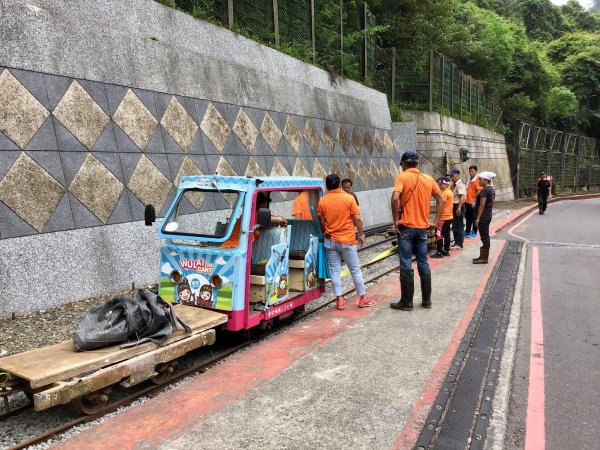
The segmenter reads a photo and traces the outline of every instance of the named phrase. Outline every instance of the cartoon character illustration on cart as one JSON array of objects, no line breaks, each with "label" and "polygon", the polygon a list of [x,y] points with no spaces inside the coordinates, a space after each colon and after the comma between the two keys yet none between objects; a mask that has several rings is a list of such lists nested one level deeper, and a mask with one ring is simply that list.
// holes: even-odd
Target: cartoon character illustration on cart
[{"label": "cartoon character illustration on cart", "polygon": [[307,279],[306,283],[308,287],[308,288],[312,288],[316,286],[316,282],[315,271],[314,267],[312,264],[308,267],[307,274]]},{"label": "cartoon character illustration on cart", "polygon": [[200,289],[198,303],[197,301],[198,306],[212,308],[213,304],[212,295],[212,288],[210,284],[202,285]]},{"label": "cartoon character illustration on cart", "polygon": [[279,279],[278,287],[277,292],[277,298],[281,298],[286,296],[287,294],[287,276],[284,274],[282,274]]},{"label": "cartoon character illustration on cart", "polygon": [[196,305],[196,296],[193,292],[187,279],[188,278],[184,278],[177,286],[177,298],[178,302],[185,304],[192,305]]}]

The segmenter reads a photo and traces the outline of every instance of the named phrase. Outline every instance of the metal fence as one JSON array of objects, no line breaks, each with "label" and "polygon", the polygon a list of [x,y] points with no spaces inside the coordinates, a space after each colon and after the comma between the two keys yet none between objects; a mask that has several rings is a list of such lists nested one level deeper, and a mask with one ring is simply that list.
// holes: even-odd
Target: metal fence
[{"label": "metal fence", "polygon": [[514,128],[512,146],[509,150],[514,175],[514,187],[519,197],[528,197],[534,195],[536,182],[539,177],[540,172],[544,171],[551,176],[554,193],[562,193],[600,190],[600,140],[550,129],[538,127],[520,121]]},{"label": "metal fence", "polygon": [[374,47],[367,30],[375,25],[375,17],[369,12],[366,2],[359,0],[172,0],[177,8],[201,19],[220,24],[250,37],[264,44],[277,47],[283,51],[305,60],[310,60],[333,73],[357,80],[364,80],[372,67]]},{"label": "metal fence", "polygon": [[436,111],[473,123],[489,127],[499,122],[502,110],[499,96],[482,82],[466,74],[444,57],[431,50],[417,51],[399,50],[395,48],[386,48],[375,51],[376,63],[374,81],[376,88],[387,93],[390,104],[398,104],[404,109]]}]

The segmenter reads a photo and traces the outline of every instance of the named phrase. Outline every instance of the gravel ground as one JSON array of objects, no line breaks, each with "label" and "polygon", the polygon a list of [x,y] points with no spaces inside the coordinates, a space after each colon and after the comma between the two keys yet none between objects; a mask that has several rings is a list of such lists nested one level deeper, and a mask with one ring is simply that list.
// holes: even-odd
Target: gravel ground
[{"label": "gravel ground", "polygon": [[[72,303],[56,308],[24,316],[18,316],[13,320],[0,320],[0,327],[5,338],[0,348],[0,353],[5,356],[54,344],[70,339],[73,332],[85,314],[91,307],[106,301],[117,295],[132,294],[132,289],[108,295]],[[65,423],[78,416],[69,405],[63,405],[41,413],[35,413],[29,410],[1,422],[0,449],[8,448],[60,424]],[[176,370],[180,371],[211,358],[229,344],[218,341],[212,348],[203,348],[180,359]],[[363,275],[366,280],[385,271],[398,266],[398,257],[394,254],[389,257],[363,270]],[[78,427],[58,438],[30,448],[35,449],[45,449],[62,440],[114,415],[120,414],[125,408],[102,418],[95,422]],[[391,242],[366,250],[359,254],[361,262],[367,262],[391,246]],[[326,303],[334,298],[329,283],[325,295],[309,303],[305,309],[311,310]],[[29,402],[23,394],[13,396],[10,400],[11,409]],[[111,395],[111,401],[131,393],[133,388],[126,391],[117,386]],[[343,291],[354,287],[350,276],[342,280]],[[367,238],[367,244],[379,241],[382,237],[372,236]],[[131,407],[144,403],[146,399],[140,399]],[[192,377],[188,377],[177,384],[188,382]],[[286,332],[284,327],[280,332]]]}]

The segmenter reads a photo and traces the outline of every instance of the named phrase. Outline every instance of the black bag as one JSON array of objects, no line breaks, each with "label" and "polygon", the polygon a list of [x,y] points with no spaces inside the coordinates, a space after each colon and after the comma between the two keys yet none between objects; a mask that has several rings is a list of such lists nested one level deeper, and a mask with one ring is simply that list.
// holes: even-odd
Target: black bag
[{"label": "black bag", "polygon": [[132,347],[150,341],[160,344],[177,328],[178,321],[189,334],[192,330],[176,316],[171,304],[165,301],[159,296],[147,290],[139,290],[134,293],[133,297],[127,296],[116,297],[101,305],[93,307],[82,320],[73,334],[73,342],[77,351],[90,350],[122,343],[121,348]]}]

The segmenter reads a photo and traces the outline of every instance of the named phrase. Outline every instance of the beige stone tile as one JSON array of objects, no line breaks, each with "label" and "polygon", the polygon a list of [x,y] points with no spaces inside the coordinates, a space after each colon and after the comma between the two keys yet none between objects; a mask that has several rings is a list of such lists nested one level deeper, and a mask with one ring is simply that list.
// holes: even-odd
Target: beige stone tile
[{"label": "beige stone tile", "polygon": [[332,129],[329,123],[325,122],[323,129],[323,140],[330,154],[333,153],[335,145],[335,137]]},{"label": "beige stone tile", "polygon": [[165,202],[172,187],[172,183],[160,171],[144,154],[139,161],[129,182],[128,186],[132,193],[145,205],[152,204],[158,212],[161,210]]},{"label": "beige stone tile", "polygon": [[299,158],[296,161],[292,175],[293,176],[306,177],[310,177],[311,175],[310,174]]},{"label": "beige stone tile", "polygon": [[289,177],[290,175],[278,158],[275,158],[274,160],[272,169],[270,175],[271,177],[275,176],[284,177]]},{"label": "beige stone tile", "polygon": [[[186,155],[178,172],[174,182],[175,186],[179,186],[180,181],[182,177],[187,176],[199,176],[203,175],[201,169]],[[198,210],[202,206],[205,196],[203,193],[197,193],[194,195],[189,197],[188,199],[193,206]]]},{"label": "beige stone tile", "polygon": [[387,131],[385,131],[384,134],[384,145],[386,148],[388,152],[388,155],[391,155],[394,149],[394,144]]},{"label": "beige stone tile", "polygon": [[368,189],[369,183],[369,170],[361,160],[358,167],[358,175],[361,180],[366,188]]},{"label": "beige stone tile", "polygon": [[184,151],[188,151],[198,130],[198,126],[177,99],[177,98],[173,96],[161,120],[161,124],[170,135]]},{"label": "beige stone tile", "polygon": [[110,118],[78,82],[74,80],[54,110],[53,113],[57,118],[88,150],[92,148],[109,122]]},{"label": "beige stone tile", "polygon": [[225,146],[231,130],[227,123],[220,114],[213,104],[209,102],[209,105],[202,121],[200,127],[216,148],[222,152]]},{"label": "beige stone tile", "polygon": [[369,154],[370,155],[372,155],[374,146],[373,141],[370,134],[368,130],[365,130],[364,135],[363,143]]},{"label": "beige stone tile", "polygon": [[340,176],[342,175],[342,171],[335,161],[333,161],[330,168],[330,172],[328,173],[334,174],[338,174],[336,175]]},{"label": "beige stone tile", "polygon": [[277,153],[279,144],[283,135],[272,118],[268,112],[266,112],[261,126],[261,133],[263,137],[267,143],[275,153]]},{"label": "beige stone tile", "polygon": [[267,176],[260,166],[259,165],[254,159],[255,158],[250,158],[248,165],[246,169],[245,176],[258,177],[265,177]]},{"label": "beige stone tile", "polygon": [[100,161],[91,154],[89,154],[76,175],[69,187],[69,191],[97,217],[104,223],[108,221],[123,192],[124,186]]},{"label": "beige stone tile", "polygon": [[338,140],[343,151],[347,156],[349,150],[350,140],[346,132],[343,127],[340,126],[338,130]]},{"label": "beige stone tile", "polygon": [[302,134],[291,117],[288,116],[284,129],[284,133],[283,134],[286,139],[292,148],[298,153],[302,140]]},{"label": "beige stone tile", "polygon": [[221,176],[236,176],[238,175],[232,166],[228,163],[224,157],[220,157],[219,162],[216,168],[216,173]]},{"label": "beige stone tile", "polygon": [[400,172],[399,167],[397,166],[393,160],[391,160],[390,162],[389,160],[390,173],[394,180],[395,182],[395,178]]},{"label": "beige stone tile", "polygon": [[12,75],[7,68],[0,73],[0,130],[23,150],[50,114],[48,110]]},{"label": "beige stone tile", "polygon": [[348,161],[345,162],[344,174],[344,178],[348,178],[352,180],[354,184],[355,183],[356,177],[357,175],[355,170],[351,163]]},{"label": "beige stone tile", "polygon": [[304,132],[304,137],[314,154],[316,154],[321,140],[321,138],[318,132],[311,119],[307,119]]},{"label": "beige stone tile", "polygon": [[362,149],[362,139],[356,127],[353,127],[351,136],[351,140],[352,144],[357,152],[358,153],[360,154]]},{"label": "beige stone tile", "polygon": [[53,177],[25,153],[21,154],[6,174],[0,183],[0,201],[4,202],[7,206],[26,222],[39,232],[41,232],[58,205],[64,194],[65,190]]},{"label": "beige stone tile", "polygon": [[388,165],[383,161],[382,161],[381,165],[380,174],[385,183],[389,184],[391,180],[390,181],[391,176]]},{"label": "beige stone tile", "polygon": [[252,121],[245,112],[243,108],[240,108],[235,122],[233,128],[234,133],[237,135],[240,141],[249,152],[252,152],[259,134],[258,130]]},{"label": "beige stone tile", "polygon": [[129,88],[127,92],[113,116],[114,121],[132,140],[140,149],[145,150],[155,132],[158,122],[146,107]]},{"label": "beige stone tile", "polygon": [[374,133],[374,137],[373,139],[375,146],[381,156],[383,154],[384,146],[383,141],[379,132],[377,129]]},{"label": "beige stone tile", "polygon": [[318,160],[316,160],[314,166],[313,165],[312,177],[314,178],[318,178],[324,180],[327,175],[328,175],[326,171]]},{"label": "beige stone tile", "polygon": [[374,160],[371,161],[370,173],[370,177],[374,187],[378,186],[380,178],[380,174],[379,169],[376,164]]}]

